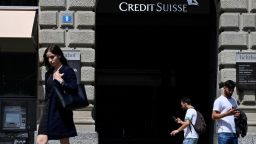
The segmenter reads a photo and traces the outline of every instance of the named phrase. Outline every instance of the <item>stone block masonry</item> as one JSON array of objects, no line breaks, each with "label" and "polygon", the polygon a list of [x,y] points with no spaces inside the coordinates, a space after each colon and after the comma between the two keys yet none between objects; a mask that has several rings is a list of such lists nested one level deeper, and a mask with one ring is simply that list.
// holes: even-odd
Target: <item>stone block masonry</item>
[{"label": "stone block masonry", "polygon": [[79,122],[76,126],[91,127],[85,130],[90,133],[94,133],[94,121],[91,116],[91,112],[93,107],[94,95],[94,80],[95,72],[94,68],[95,62],[95,51],[94,47],[95,43],[95,33],[94,29],[95,25],[95,0],[39,0],[39,15],[38,19],[39,29],[39,48],[38,52],[40,65],[39,69],[38,102],[38,120],[42,112],[42,103],[41,103],[44,98],[44,84],[45,82],[44,75],[46,71],[45,67],[42,65],[43,61],[43,55],[44,51],[48,45],[53,43],[58,45],[64,50],[68,50],[73,49],[80,50],[81,56],[81,82],[84,83],[88,98],[91,103],[89,108],[83,109],[79,111],[79,117],[74,116],[75,122]]},{"label": "stone block masonry", "polygon": [[[229,79],[236,81],[236,52],[248,52],[255,52],[256,44],[255,36],[256,26],[256,0],[218,0],[219,8],[219,35],[218,48],[219,52],[218,57],[218,65],[219,63],[218,72],[218,85]],[[249,91],[241,91],[236,89],[234,95],[240,103],[239,108],[243,110],[248,116],[248,135],[244,138],[240,138],[239,141],[240,144],[255,143],[256,135],[256,121],[254,116],[256,111],[255,98],[255,92]]]}]

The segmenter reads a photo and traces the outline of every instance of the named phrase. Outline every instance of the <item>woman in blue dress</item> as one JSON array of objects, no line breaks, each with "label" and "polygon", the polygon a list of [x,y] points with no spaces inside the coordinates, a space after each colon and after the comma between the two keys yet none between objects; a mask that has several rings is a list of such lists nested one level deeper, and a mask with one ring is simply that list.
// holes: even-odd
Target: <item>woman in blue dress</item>
[{"label": "woman in blue dress", "polygon": [[60,86],[66,91],[72,92],[77,90],[77,79],[74,70],[68,66],[66,58],[64,56],[62,51],[59,46],[55,45],[48,46],[43,55],[44,61],[47,71],[45,75],[45,100],[43,112],[39,125],[37,140],[37,144],[47,144],[48,140],[60,140],[60,144],[69,144],[69,138],[72,137],[77,136],[77,134],[73,119],[73,113],[71,110],[63,109],[58,103],[57,95],[53,87],[55,85]]}]

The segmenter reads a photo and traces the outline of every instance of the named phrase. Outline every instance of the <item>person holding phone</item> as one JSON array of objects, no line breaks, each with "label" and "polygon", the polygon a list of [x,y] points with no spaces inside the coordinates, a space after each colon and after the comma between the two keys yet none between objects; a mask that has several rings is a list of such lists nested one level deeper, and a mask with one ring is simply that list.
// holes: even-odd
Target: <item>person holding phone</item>
[{"label": "person holding phone", "polygon": [[238,139],[236,134],[235,117],[240,115],[239,111],[237,109],[238,105],[236,99],[232,96],[234,91],[235,86],[235,82],[231,80],[226,80],[228,81],[224,82],[224,91],[222,95],[217,98],[214,102],[212,114],[212,119],[215,120],[216,120],[217,131],[218,135],[218,144],[238,144]]},{"label": "person holding phone", "polygon": [[197,113],[193,106],[192,107],[190,98],[186,97],[183,97],[181,100],[181,107],[183,110],[187,110],[186,111],[185,117],[183,122],[180,118],[177,118],[173,117],[178,124],[182,124],[181,125],[178,129],[174,130],[170,133],[171,136],[175,136],[178,133],[182,131],[184,132],[184,137],[183,144],[197,144],[199,136],[197,132],[195,130],[193,126],[191,126],[191,122],[193,124],[195,124],[197,116]]}]

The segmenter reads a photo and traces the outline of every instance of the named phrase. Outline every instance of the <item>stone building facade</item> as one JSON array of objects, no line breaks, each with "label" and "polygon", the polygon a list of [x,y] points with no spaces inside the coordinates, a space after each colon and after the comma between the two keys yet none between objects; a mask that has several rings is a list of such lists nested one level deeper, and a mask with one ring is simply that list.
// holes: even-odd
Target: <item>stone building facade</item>
[{"label": "stone building facade", "polygon": [[[94,98],[94,83],[95,47],[94,34],[96,0],[39,0],[39,58],[42,63],[42,55],[47,45],[51,43],[55,43],[59,45],[64,49],[76,49],[81,51],[81,80],[85,85],[89,99],[93,102]],[[248,51],[255,52],[256,44],[256,0],[219,0],[218,2],[219,21],[218,52],[218,83],[217,85],[229,79],[236,81],[236,52],[243,51]],[[254,137],[256,130],[256,116],[255,95],[254,91],[235,92],[236,97],[241,103],[239,107],[245,111],[248,116],[248,137],[239,140],[242,144],[248,141],[254,141],[255,137]],[[39,86],[39,105],[42,98],[43,100],[43,86],[45,69],[44,66],[40,66],[40,81],[43,84]],[[87,115],[86,120],[81,120],[90,125],[94,125],[94,121],[90,117],[91,108],[93,107],[93,103],[88,109],[83,110],[83,114]],[[62,16],[70,14],[73,18],[72,22],[67,24],[62,22]],[[221,94],[221,89],[219,89],[217,94]]]},{"label": "stone building facade", "polygon": [[[95,61],[95,37],[94,31],[95,23],[95,0],[39,0],[38,8],[39,50],[39,62],[42,63],[43,59],[43,55],[44,51],[48,44],[54,43],[59,45],[63,50],[79,50],[81,54],[81,83],[83,83],[85,87],[88,99],[89,99],[90,103],[89,107],[80,110],[74,111],[74,118],[79,132],[79,136],[82,141],[76,140],[72,140],[73,143],[80,142],[88,142],[81,139],[81,137],[88,137],[95,132],[95,122],[92,117],[91,113],[94,106],[94,75],[95,67],[94,69]],[[39,74],[38,101],[38,120],[42,112],[42,101],[44,98],[44,75],[46,71],[45,67],[42,65],[40,65],[39,70]],[[63,16],[70,16],[71,20],[67,23],[64,23]],[[89,141],[90,144],[95,140]],[[90,137],[94,137],[94,135]]]},{"label": "stone building facade", "polygon": [[[74,112],[75,121],[77,125],[83,127],[82,131],[95,132],[95,122],[92,117],[91,113],[94,106],[95,90],[95,20],[96,0],[39,0],[38,5],[38,24],[39,46],[38,54],[39,58],[39,72],[38,76],[39,81],[38,90],[38,118],[40,118],[42,107],[42,101],[44,98],[44,75],[46,71],[45,67],[42,65],[43,57],[43,53],[48,44],[54,43],[59,45],[64,50],[80,50],[81,54],[81,81],[84,85],[91,104],[88,108],[83,109]],[[256,48],[256,0],[217,0],[218,16],[218,75],[217,86],[229,79],[236,81],[236,52],[255,52]],[[255,91],[236,91],[235,96],[240,103],[239,108],[245,111],[248,117],[248,135],[244,138],[239,139],[239,143],[243,144],[248,143],[255,143],[256,127],[256,104]],[[63,16],[69,16],[72,18],[70,22],[66,23],[63,20]],[[219,96],[223,89],[217,89]]]},{"label": "stone building facade", "polygon": [[[256,38],[255,32],[256,28],[256,0],[219,0],[219,34],[218,51],[219,49],[218,58],[218,83],[224,82],[229,79],[236,81],[236,52],[255,52]],[[236,98],[240,103],[239,108],[245,111],[247,115],[248,119],[248,135],[244,138],[239,139],[240,143],[255,143],[256,121],[255,91],[246,90],[242,91],[237,90],[235,94]],[[219,89],[219,94],[221,91]]]}]

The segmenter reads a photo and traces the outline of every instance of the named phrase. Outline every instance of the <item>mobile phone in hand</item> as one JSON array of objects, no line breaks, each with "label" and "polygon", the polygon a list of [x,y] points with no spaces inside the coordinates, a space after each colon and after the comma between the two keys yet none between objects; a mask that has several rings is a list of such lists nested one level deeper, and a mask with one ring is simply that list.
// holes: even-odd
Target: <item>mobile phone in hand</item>
[{"label": "mobile phone in hand", "polygon": [[177,120],[175,116],[171,116],[174,121],[177,122]]}]

